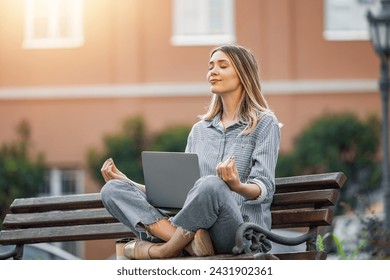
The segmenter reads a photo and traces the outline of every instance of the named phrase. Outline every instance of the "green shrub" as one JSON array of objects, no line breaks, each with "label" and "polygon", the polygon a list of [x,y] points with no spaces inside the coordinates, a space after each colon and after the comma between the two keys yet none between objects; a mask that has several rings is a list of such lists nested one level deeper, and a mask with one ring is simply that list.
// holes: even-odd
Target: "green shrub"
[{"label": "green shrub", "polygon": [[145,125],[143,119],[139,117],[134,117],[126,119],[120,132],[104,136],[104,147],[102,152],[94,148],[90,148],[87,155],[87,161],[88,167],[93,177],[103,186],[104,180],[100,171],[104,161],[108,158],[113,158],[119,170],[120,170],[132,180],[141,183],[144,181],[143,176],[141,154],[142,150],[167,151],[184,151],[186,145],[188,134],[191,128],[184,125],[172,126],[153,136],[146,135]]},{"label": "green shrub", "polygon": [[353,206],[357,203],[355,195],[358,193],[362,194],[371,192],[379,187],[380,183],[380,166],[378,158],[378,154],[380,134],[380,125],[377,117],[369,117],[366,121],[362,121],[352,114],[345,113],[338,115],[325,115],[313,121],[296,139],[293,152],[286,154],[280,154],[278,162],[276,172],[277,177],[300,175],[340,171],[345,173],[347,177],[347,181],[341,192],[341,200],[346,201]]},{"label": "green shrub", "polygon": [[100,171],[103,164],[106,159],[111,158],[115,161],[116,167],[134,181],[142,183],[143,181],[141,156],[141,152],[145,149],[146,144],[145,125],[143,120],[139,117],[133,117],[125,120],[122,127],[122,130],[116,133],[111,134],[104,136],[104,148],[102,152],[93,147],[88,150],[87,159],[88,167],[93,177],[103,186],[104,180]]},{"label": "green shrub", "polygon": [[43,153],[33,157],[30,153],[31,144],[30,137],[31,132],[29,124],[27,121],[22,121],[17,128],[17,132],[18,138],[13,142],[3,144],[0,148],[0,229],[2,226],[2,222],[8,210],[10,205],[15,198],[35,196],[39,191],[40,187],[43,186],[45,178],[45,166]]},{"label": "green shrub", "polygon": [[182,125],[170,127],[164,130],[155,136],[153,143],[150,148],[150,150],[159,151],[182,152],[184,152],[186,146],[188,135],[190,131],[191,127]]},{"label": "green shrub", "polygon": [[337,256],[342,260],[350,260],[355,259],[358,253],[362,251],[362,250],[366,245],[366,241],[361,241],[357,246],[353,252],[349,253],[347,253],[344,249],[344,245],[342,241],[335,235],[331,232],[327,232],[329,233],[324,234],[324,236],[318,235],[317,238],[317,246],[318,250],[322,251],[326,251],[325,240],[330,237],[335,245],[337,250]]}]

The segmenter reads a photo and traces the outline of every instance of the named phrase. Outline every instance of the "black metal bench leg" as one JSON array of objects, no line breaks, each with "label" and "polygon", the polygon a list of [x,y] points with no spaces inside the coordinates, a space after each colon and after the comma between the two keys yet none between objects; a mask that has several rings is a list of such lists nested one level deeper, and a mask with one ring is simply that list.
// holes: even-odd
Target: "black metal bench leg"
[{"label": "black metal bench leg", "polygon": [[15,260],[22,260],[23,256],[24,246],[24,244],[18,244],[17,246],[16,244],[15,251],[14,249],[15,253],[15,254],[13,258]]},{"label": "black metal bench leg", "polygon": [[306,251],[316,251],[317,249],[317,244],[316,246],[317,238],[317,228],[313,227],[311,227],[309,231],[310,233],[311,231],[312,235],[308,241],[306,243]]}]

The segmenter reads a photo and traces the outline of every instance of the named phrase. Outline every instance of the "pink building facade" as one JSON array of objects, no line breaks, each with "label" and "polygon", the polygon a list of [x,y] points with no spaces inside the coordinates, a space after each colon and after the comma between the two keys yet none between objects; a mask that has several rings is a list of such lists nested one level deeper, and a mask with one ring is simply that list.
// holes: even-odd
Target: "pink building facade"
[{"label": "pink building facade", "polygon": [[[44,153],[49,167],[50,194],[63,194],[61,182],[71,180],[77,193],[98,192],[100,187],[86,171],[86,152],[91,147],[101,147],[103,135],[118,131],[124,119],[131,116],[143,116],[149,132],[156,132],[174,124],[192,124],[205,109],[210,99],[209,87],[205,79],[210,49],[222,43],[237,43],[250,48],[258,59],[263,90],[269,104],[283,124],[281,152],[292,150],[294,138],[315,118],[325,113],[353,112],[363,119],[373,113],[380,115],[380,97],[377,86],[379,62],[367,38],[330,38],[325,20],[334,9],[330,5],[332,1],[312,0],[231,0],[209,1],[139,0],[40,0],[0,0],[0,144],[15,139],[15,127],[24,119],[31,123],[33,150]],[[87,259],[102,259],[110,257],[114,252],[114,240],[108,241],[90,241],[77,244],[76,253]]]}]

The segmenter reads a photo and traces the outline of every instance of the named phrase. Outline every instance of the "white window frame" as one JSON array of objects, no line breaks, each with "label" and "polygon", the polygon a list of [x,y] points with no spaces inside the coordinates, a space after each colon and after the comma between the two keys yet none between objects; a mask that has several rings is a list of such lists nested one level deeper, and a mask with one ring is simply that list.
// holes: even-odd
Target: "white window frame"
[{"label": "white window frame", "polygon": [[[48,192],[41,192],[38,196],[59,196],[73,194],[79,194],[84,193],[85,178],[84,177],[84,171],[80,169],[74,168],[57,168],[55,167],[48,170],[46,174],[49,186]],[[81,258],[84,254],[84,248],[81,241],[70,241],[68,242],[56,242],[51,244],[55,246],[71,253]],[[75,193],[67,193],[63,192],[62,177],[64,176],[63,172],[70,172],[68,171],[75,173],[73,174],[76,178],[76,184]]]},{"label": "white window frame", "polygon": [[335,41],[370,40],[368,21],[366,15],[368,10],[372,10],[374,12],[378,10],[380,6],[380,0],[324,0],[324,28],[323,35],[326,40]]},{"label": "white window frame", "polygon": [[71,193],[64,193],[63,190],[62,181],[62,177],[64,172],[69,172],[69,171],[73,172],[76,177],[76,189],[74,194],[79,194],[84,192],[84,173],[82,170],[78,169],[71,169],[66,168],[66,169],[53,168],[49,170],[48,169],[47,173],[49,185],[49,192],[47,193],[42,193],[39,195],[44,196],[56,196],[67,195]]},{"label": "white window frame", "polygon": [[[173,34],[171,38],[171,44],[178,46],[190,46],[215,45],[227,43],[233,43],[236,41],[235,30],[235,13],[234,0],[224,0],[225,4],[221,7],[223,15],[223,31],[219,34],[213,34],[209,32],[210,12],[209,14],[210,4],[210,0],[173,0],[172,4],[173,6]],[[186,12],[185,14],[187,1],[193,1],[192,4],[196,3],[196,7],[200,10],[197,14],[200,16],[196,19],[196,27],[198,30],[197,34],[189,34],[186,30]]]},{"label": "white window frame", "polygon": [[[30,49],[66,48],[76,48],[81,46],[84,44],[83,0],[42,0],[47,2],[48,8],[47,20],[48,24],[48,33],[46,38],[40,38],[36,37],[36,27],[34,23],[36,17],[35,8],[39,0],[25,0],[24,37],[23,48]],[[71,13],[67,22],[67,30],[70,36],[63,37],[60,33],[60,15],[61,3],[69,5]]]}]

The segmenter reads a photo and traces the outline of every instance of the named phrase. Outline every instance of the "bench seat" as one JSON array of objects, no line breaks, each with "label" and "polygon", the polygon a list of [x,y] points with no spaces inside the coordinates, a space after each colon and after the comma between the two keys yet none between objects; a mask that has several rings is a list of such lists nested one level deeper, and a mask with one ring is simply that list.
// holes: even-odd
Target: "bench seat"
[{"label": "bench seat", "polygon": [[[48,242],[77,241],[107,239],[117,239],[134,237],[133,233],[126,227],[109,214],[103,206],[99,193],[83,194],[47,197],[23,198],[15,199],[10,207],[10,213],[6,215],[3,224],[3,229],[0,233],[0,245],[17,245],[13,255],[14,258],[20,258],[25,244]],[[301,243],[307,243],[307,250],[303,252],[276,254],[279,259],[326,259],[326,253],[318,252],[315,245],[318,227],[331,225],[333,218],[333,209],[339,199],[340,189],[346,180],[345,174],[339,172],[332,173],[276,178],[276,190],[271,208],[272,218],[272,228],[277,229],[299,228],[305,230],[306,236]],[[247,237],[249,231],[264,235],[274,242],[272,234],[247,224],[245,230],[238,239]],[[255,252],[239,252],[235,255],[219,255],[211,257],[224,259],[235,258],[258,258]],[[281,244],[290,245],[291,240],[281,236],[275,239]],[[174,215],[177,209],[165,209],[169,214]]]}]

